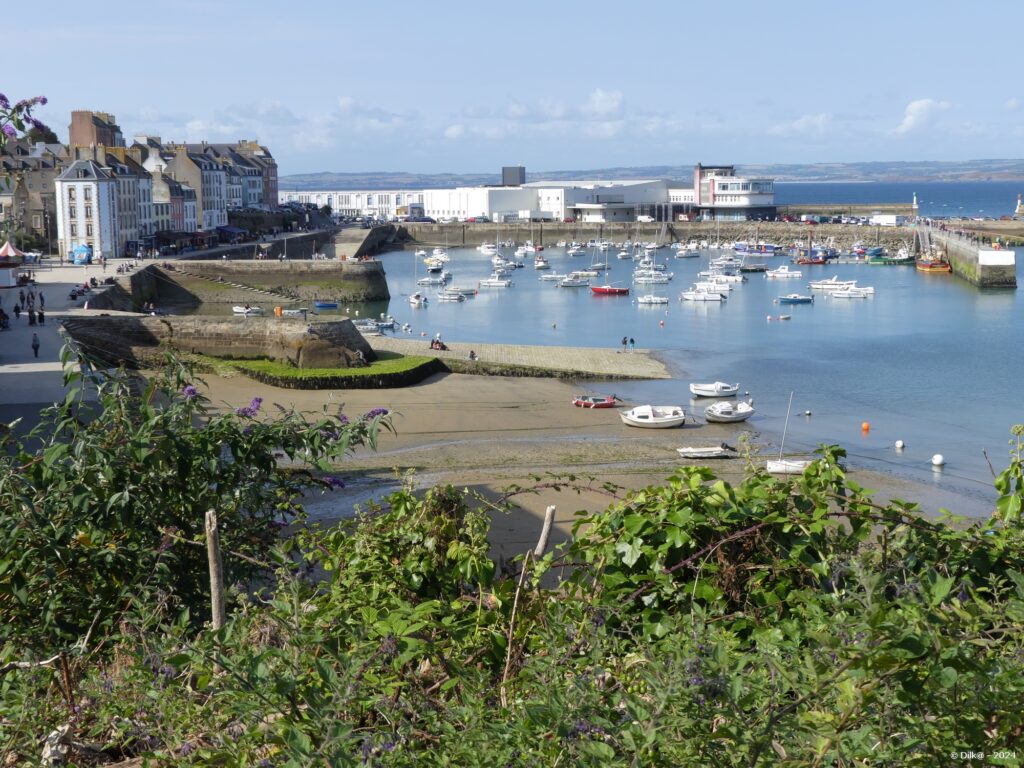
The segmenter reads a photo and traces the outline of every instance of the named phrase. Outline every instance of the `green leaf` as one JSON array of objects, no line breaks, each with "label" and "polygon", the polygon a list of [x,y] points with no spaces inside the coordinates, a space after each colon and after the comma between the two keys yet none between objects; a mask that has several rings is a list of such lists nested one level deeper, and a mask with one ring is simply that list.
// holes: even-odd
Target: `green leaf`
[{"label": "green leaf", "polygon": [[643,543],[641,539],[633,539],[628,542],[621,541],[616,544],[615,550],[620,554],[622,562],[628,567],[632,567],[639,559],[643,553],[642,548]]}]

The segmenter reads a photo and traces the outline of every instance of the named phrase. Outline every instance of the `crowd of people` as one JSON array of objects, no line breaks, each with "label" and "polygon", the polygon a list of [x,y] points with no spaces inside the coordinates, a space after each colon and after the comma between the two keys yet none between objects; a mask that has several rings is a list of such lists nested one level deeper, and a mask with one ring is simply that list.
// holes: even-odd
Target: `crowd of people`
[{"label": "crowd of people", "polygon": [[[13,308],[15,320],[19,320],[22,313],[26,313],[29,326],[43,325],[45,321],[45,299],[42,291],[36,292],[32,287],[26,292],[24,288],[19,290],[18,299]],[[0,308],[0,328],[10,328],[10,317]]]}]

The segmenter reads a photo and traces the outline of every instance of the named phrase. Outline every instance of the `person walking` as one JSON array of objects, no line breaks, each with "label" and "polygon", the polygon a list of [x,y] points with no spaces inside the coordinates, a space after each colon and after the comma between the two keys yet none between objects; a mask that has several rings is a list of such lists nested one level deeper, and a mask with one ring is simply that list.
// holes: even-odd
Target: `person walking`
[{"label": "person walking", "polygon": [[628,337],[624,336],[622,339],[622,350],[624,353],[627,349],[628,341]]},{"label": "person walking", "polygon": [[35,358],[38,358],[40,343],[37,333],[33,333],[31,345]]},{"label": "person walking", "polygon": [[628,339],[628,344],[629,350],[630,352],[634,351],[635,347],[635,341],[632,337]]},{"label": "person walking", "polygon": [[16,303],[13,309],[16,320],[20,319],[21,308],[19,303]]},{"label": "person walking", "polygon": [[40,291],[38,295],[40,311],[44,309],[44,297],[42,291]]}]

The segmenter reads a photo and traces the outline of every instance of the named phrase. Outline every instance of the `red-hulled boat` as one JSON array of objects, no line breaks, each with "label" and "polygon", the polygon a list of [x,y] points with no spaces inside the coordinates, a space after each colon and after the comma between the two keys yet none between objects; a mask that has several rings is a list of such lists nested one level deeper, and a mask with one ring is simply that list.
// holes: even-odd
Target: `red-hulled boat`
[{"label": "red-hulled boat", "polygon": [[592,293],[596,295],[629,295],[629,288],[609,285],[604,285],[602,286],[591,286]]},{"label": "red-hulled boat", "polygon": [[610,408],[615,407],[617,398],[613,395],[608,396],[592,395],[579,395],[573,398],[572,402],[576,407],[593,408]]}]

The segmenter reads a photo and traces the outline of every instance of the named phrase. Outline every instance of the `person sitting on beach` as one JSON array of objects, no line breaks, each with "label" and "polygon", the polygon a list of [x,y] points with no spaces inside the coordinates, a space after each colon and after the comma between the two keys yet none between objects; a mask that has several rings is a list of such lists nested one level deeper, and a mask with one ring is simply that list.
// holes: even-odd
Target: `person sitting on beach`
[{"label": "person sitting on beach", "polygon": [[474,350],[470,350],[468,358],[471,361],[475,361],[478,359],[476,354]]}]

